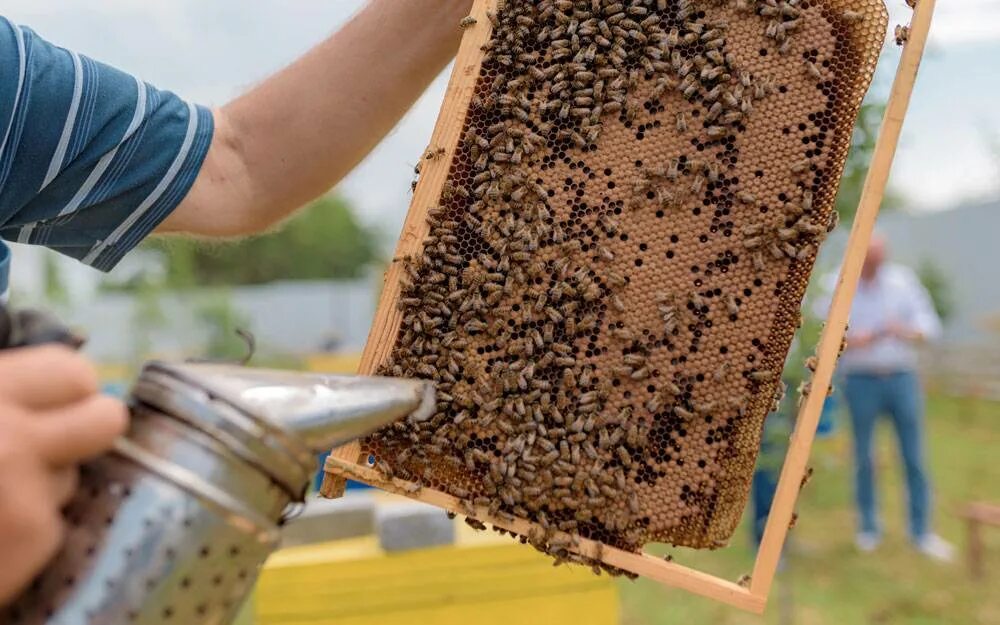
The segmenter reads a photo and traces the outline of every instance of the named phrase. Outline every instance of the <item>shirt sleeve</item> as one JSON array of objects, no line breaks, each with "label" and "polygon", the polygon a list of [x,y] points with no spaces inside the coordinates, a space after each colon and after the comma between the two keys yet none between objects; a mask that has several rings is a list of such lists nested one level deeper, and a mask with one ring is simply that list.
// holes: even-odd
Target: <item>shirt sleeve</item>
[{"label": "shirt sleeve", "polygon": [[906,281],[907,299],[909,303],[908,320],[911,325],[911,329],[918,331],[928,340],[933,340],[939,337],[942,331],[942,325],[933,303],[932,298],[915,273],[911,271],[906,271]]},{"label": "shirt sleeve", "polygon": [[128,74],[50,44],[28,28],[16,26],[0,16],[0,54],[4,67],[0,74],[0,234],[9,241],[47,246],[102,270],[110,270],[177,207],[189,191],[203,163],[212,138],[213,122],[210,111],[182,100],[173,93],[158,90]]}]

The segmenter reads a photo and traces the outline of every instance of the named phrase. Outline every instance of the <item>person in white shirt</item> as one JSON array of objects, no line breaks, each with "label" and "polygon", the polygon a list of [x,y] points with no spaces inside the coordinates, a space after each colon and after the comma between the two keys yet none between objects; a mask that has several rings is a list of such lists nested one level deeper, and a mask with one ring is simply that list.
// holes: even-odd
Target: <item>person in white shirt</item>
[{"label": "person in white shirt", "polygon": [[845,351],[839,363],[845,397],[851,417],[855,463],[855,492],[860,524],[856,538],[858,548],[864,552],[874,551],[880,543],[881,535],[874,475],[874,433],[879,416],[888,416],[895,430],[905,470],[908,498],[909,534],[914,546],[927,556],[943,561],[952,560],[954,548],[933,532],[930,526],[930,488],[924,451],[924,397],[918,373],[918,346],[940,335],[941,325],[930,297],[914,272],[907,267],[887,262],[887,246],[883,237],[876,233],[869,247],[852,307]]}]

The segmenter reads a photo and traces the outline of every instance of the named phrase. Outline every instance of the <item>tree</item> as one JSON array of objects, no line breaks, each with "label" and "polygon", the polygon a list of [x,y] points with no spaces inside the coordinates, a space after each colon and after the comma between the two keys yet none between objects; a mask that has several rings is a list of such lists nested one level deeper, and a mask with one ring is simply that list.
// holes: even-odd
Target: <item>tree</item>
[{"label": "tree", "polygon": [[167,254],[167,287],[177,287],[260,284],[277,280],[342,279],[357,278],[364,274],[366,268],[378,258],[378,243],[376,233],[358,222],[349,204],[342,197],[326,196],[317,200],[282,225],[278,230],[248,238],[220,243],[178,238],[163,238],[149,242],[149,246]]},{"label": "tree", "polygon": [[[862,103],[851,138],[851,147],[848,154],[835,203],[835,209],[838,213],[842,224],[846,224],[852,221],[858,205],[873,153],[886,104],[880,101]],[[901,198],[890,189],[887,188],[881,209],[897,208],[901,203]]]},{"label": "tree", "polygon": [[44,290],[46,301],[50,304],[60,306],[65,305],[69,303],[69,296],[54,252],[46,251],[43,256],[43,270]]},{"label": "tree", "polygon": [[929,259],[924,258],[919,264],[917,270],[918,277],[930,296],[936,312],[942,321],[946,321],[952,316],[955,306],[951,282],[939,266]]},{"label": "tree", "polygon": [[248,345],[238,334],[238,330],[246,330],[247,320],[233,305],[227,293],[217,293],[197,305],[197,312],[199,318],[207,329],[209,334],[203,357],[237,362],[247,355]]}]

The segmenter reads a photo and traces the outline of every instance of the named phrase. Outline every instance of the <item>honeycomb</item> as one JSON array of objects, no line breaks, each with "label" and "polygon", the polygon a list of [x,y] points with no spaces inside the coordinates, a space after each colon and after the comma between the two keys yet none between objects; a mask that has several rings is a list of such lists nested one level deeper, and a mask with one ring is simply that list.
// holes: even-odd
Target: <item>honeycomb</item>
[{"label": "honeycomb", "polygon": [[[430,227],[419,254],[398,258],[404,269],[398,306],[402,319],[394,346],[377,368],[382,374],[433,379],[439,389],[437,413],[425,423],[397,423],[362,441],[362,452],[380,472],[450,494],[499,518],[520,517],[542,529],[526,540],[562,559],[582,559],[552,537],[561,531],[634,552],[650,541],[707,549],[726,545],[744,509],[766,415],[782,394],[780,373],[800,318],[799,309],[820,242],[836,223],[833,204],[859,106],[872,76],[887,27],[887,13],[879,0],[504,0],[490,17],[480,73],[469,78],[473,94],[437,206],[416,206]],[[425,158],[441,158],[445,150],[431,148]]]}]

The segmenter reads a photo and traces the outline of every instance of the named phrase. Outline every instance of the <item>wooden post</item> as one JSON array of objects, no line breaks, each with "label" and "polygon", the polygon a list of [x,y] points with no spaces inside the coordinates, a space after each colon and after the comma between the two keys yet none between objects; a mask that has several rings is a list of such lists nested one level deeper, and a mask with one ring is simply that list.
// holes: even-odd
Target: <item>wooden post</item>
[{"label": "wooden post", "polygon": [[984,553],[985,547],[982,536],[983,525],[991,525],[1000,528],[1000,505],[991,504],[984,502],[976,502],[968,504],[959,514],[965,519],[967,526],[967,554],[970,573],[973,579],[980,580],[985,576]]},{"label": "wooden post", "polygon": [[831,381],[846,329],[852,302],[886,186],[928,34],[935,0],[918,0],[911,24],[909,38],[904,47],[892,88],[853,225],[826,323],[817,348],[818,365],[812,379],[812,389],[800,410],[779,480],[768,521],[752,575],[751,592],[758,597],[768,597],[805,470],[821,412]]},{"label": "wooden post", "polygon": [[981,580],[984,576],[983,553],[983,545],[980,520],[971,514],[966,518],[967,528],[967,537],[968,541],[967,548],[969,570],[972,578],[976,580]]}]

